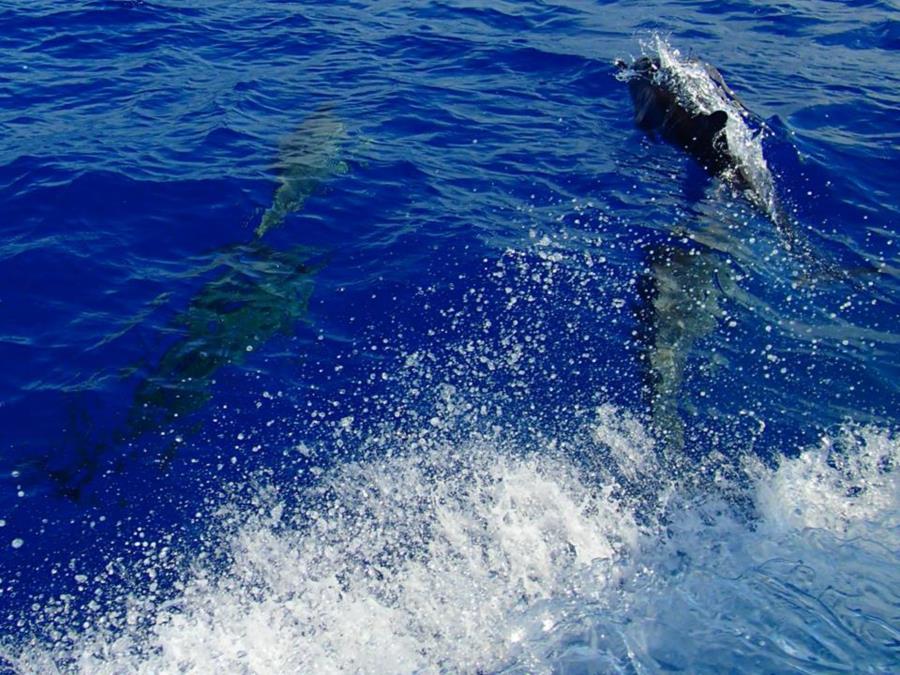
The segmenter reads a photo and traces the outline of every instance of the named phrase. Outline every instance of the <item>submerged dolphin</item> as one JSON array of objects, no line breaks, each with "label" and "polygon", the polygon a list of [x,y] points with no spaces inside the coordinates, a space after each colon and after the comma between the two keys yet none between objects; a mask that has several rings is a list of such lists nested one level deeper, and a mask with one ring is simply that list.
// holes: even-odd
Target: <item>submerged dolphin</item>
[{"label": "submerged dolphin", "polygon": [[328,109],[320,109],[309,116],[281,143],[276,163],[281,183],[248,244],[231,247],[215,255],[213,266],[224,270],[221,275],[204,286],[172,325],[182,336],[164,355],[153,373],[138,387],[130,426],[142,429],[171,422],[174,418],[198,411],[210,396],[209,388],[217,371],[226,366],[240,364],[251,350],[259,347],[278,333],[286,332],[305,316],[316,273],[322,265],[312,262],[317,252],[301,245],[285,251],[274,249],[260,241],[270,230],[282,224],[288,215],[301,209],[309,196],[329,177],[347,171],[347,165],[338,155],[347,132],[344,123]]},{"label": "submerged dolphin", "polygon": [[287,334],[306,315],[316,273],[322,264],[314,262],[316,252],[302,246],[286,251],[280,251],[256,241],[217,253],[211,265],[222,273],[201,289],[188,306],[172,323],[172,328],[181,332],[179,339],[169,347],[152,373],[138,388],[130,422],[131,431],[162,427],[178,417],[184,417],[201,409],[210,396],[209,388],[220,368],[242,363],[251,351],[258,348],[279,333]]},{"label": "submerged dolphin", "polygon": [[276,167],[279,173],[281,184],[274,196],[272,204],[265,212],[255,232],[257,238],[261,238],[270,230],[281,224],[289,214],[302,208],[305,202],[325,179],[336,174],[347,173],[347,164],[338,157],[341,145],[346,135],[345,125],[328,110],[324,109],[314,113],[304,120],[293,133],[282,141]]},{"label": "submerged dolphin", "polygon": [[[241,364],[254,351],[278,334],[289,334],[295,325],[305,319],[316,276],[323,265],[322,252],[300,245],[281,251],[261,241],[264,236],[302,206],[324,180],[348,168],[339,156],[345,135],[345,125],[329,110],[319,110],[308,117],[281,143],[276,165],[281,181],[250,242],[225,248],[204,256],[202,265],[186,273],[190,276],[215,275],[203,285],[185,307],[166,327],[164,332],[178,335],[137,388],[125,423],[108,442],[96,442],[87,437],[75,450],[73,462],[50,457],[33,461],[34,469],[53,480],[60,495],[77,501],[105,465],[113,464],[119,469],[135,457],[123,448],[136,448],[136,442],[150,432],[169,432],[177,421],[180,431],[190,432],[191,417],[202,410],[209,398],[217,375],[223,368]],[[174,458],[178,436],[162,450],[157,460],[164,463]]]},{"label": "submerged dolphin", "polygon": [[671,460],[677,457],[684,446],[684,422],[679,412],[682,385],[688,360],[697,343],[716,329],[724,313],[722,303],[725,298],[724,289],[731,289],[732,283],[724,262],[705,248],[697,246],[688,248],[668,244],[657,246],[649,252],[648,273],[641,281],[640,290],[644,300],[641,317],[647,332],[645,343],[649,400],[653,426]]},{"label": "submerged dolphin", "polygon": [[169,422],[173,418],[199,410],[210,395],[208,389],[217,371],[225,366],[239,364],[246,358],[248,351],[259,347],[278,333],[288,331],[305,316],[316,273],[322,266],[312,261],[318,253],[300,245],[284,252],[274,249],[260,241],[270,230],[282,224],[288,215],[299,210],[324,180],[337,173],[347,172],[347,165],[338,155],[347,132],[344,123],[328,109],[320,109],[309,116],[281,143],[276,163],[281,183],[248,244],[231,247],[215,256],[214,266],[224,270],[223,274],[202,288],[173,325],[183,336],[165,353],[154,372],[138,389],[132,423],[142,427]]},{"label": "submerged dolphin", "polygon": [[258,348],[278,333],[286,333],[306,315],[316,273],[323,265],[314,262],[317,252],[301,245],[286,251],[274,249],[260,241],[270,230],[282,224],[288,215],[299,210],[324,180],[335,174],[347,172],[347,164],[338,157],[347,131],[344,123],[328,109],[320,109],[305,119],[280,145],[276,166],[281,182],[269,208],[265,211],[250,243],[222,251],[215,257],[214,266],[225,271],[201,289],[184,312],[177,317],[173,326],[182,336],[164,355],[155,370],[138,388],[131,419],[134,431],[162,425],[200,410],[210,396],[209,388],[217,372],[225,366],[241,364],[249,350]]}]

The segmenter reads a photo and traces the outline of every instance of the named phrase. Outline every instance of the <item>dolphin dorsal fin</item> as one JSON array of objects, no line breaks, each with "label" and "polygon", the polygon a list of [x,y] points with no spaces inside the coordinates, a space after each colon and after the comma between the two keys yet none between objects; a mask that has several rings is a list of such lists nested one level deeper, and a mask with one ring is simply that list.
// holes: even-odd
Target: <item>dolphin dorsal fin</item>
[{"label": "dolphin dorsal fin", "polygon": [[723,110],[719,110],[704,116],[703,115],[705,124],[704,135],[707,138],[711,140],[721,131],[725,128],[728,120],[728,114]]}]

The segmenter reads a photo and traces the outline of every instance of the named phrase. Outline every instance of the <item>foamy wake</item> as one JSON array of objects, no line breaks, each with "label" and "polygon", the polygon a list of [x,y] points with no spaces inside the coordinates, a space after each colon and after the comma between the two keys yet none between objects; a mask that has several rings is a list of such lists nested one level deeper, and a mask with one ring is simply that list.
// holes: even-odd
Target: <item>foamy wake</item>
[{"label": "foamy wake", "polygon": [[[663,479],[651,438],[634,417],[605,406],[565,453],[552,442],[525,451],[505,446],[500,432],[454,440],[431,432],[383,434],[371,459],[326,472],[317,488],[304,490],[264,482],[216,511],[213,532],[204,550],[221,562],[195,561],[172,600],[134,593],[122,598],[123,609],[99,612],[92,625],[72,630],[61,615],[58,643],[17,647],[13,661],[23,671],[68,670],[93,673],[162,672],[212,673],[564,671],[575,670],[638,672],[680,667],[692,672],[715,672],[725,667],[767,671],[809,668],[887,669],[898,660],[900,597],[897,461],[900,443],[891,433],[869,428],[852,428],[772,470],[752,461],[726,472],[724,463],[702,467],[707,480],[687,486]],[[607,456],[610,471],[598,470],[590,457]]]}]

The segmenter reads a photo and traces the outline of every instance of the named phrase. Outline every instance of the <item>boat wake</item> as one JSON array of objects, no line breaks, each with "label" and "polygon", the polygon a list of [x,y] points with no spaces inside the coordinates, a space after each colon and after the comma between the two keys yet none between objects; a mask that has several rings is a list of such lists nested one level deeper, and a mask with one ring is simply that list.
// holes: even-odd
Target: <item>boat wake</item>
[{"label": "boat wake", "polygon": [[[582,667],[623,672],[676,668],[713,673],[739,660],[752,669],[845,668],[887,669],[897,660],[900,521],[896,467],[900,454],[898,437],[884,430],[851,427],[771,469],[748,457],[735,463],[712,457],[687,480],[657,479],[662,471],[652,438],[636,418],[613,406],[600,406],[573,438],[535,440],[533,448],[507,444],[501,429],[458,435],[450,425],[429,424],[420,429],[365,429],[366,459],[323,471],[315,468],[318,448],[302,445],[294,450],[321,476],[312,488],[279,484],[261,475],[233,487],[229,497],[209,510],[210,531],[200,550],[178,555],[166,547],[151,547],[130,586],[113,577],[84,580],[86,593],[108,594],[114,581],[120,595],[100,603],[76,629],[64,601],[50,601],[34,613],[45,621],[46,639],[7,647],[7,661],[20,671],[131,672],[410,672],[422,670],[548,672]],[[153,580],[177,567],[182,578],[169,594],[159,590]]]}]

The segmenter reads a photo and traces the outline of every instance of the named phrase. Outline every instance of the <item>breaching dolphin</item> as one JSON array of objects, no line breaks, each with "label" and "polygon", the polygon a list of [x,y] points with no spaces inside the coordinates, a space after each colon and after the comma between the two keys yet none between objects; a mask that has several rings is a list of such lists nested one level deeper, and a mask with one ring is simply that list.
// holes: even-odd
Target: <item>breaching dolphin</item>
[{"label": "breaching dolphin", "polygon": [[719,71],[709,64],[695,59],[679,62],[670,57],[667,63],[664,55],[656,58],[642,56],[629,65],[620,60],[616,62],[621,78],[626,81],[635,110],[634,117],[636,125],[648,133],[655,134],[687,151],[711,174],[728,178],[738,186],[752,190],[755,198],[764,208],[774,195],[771,177],[762,158],[761,149],[753,142],[755,133],[747,128],[743,120],[753,117],[726,84]]},{"label": "breaching dolphin", "polygon": [[808,241],[782,206],[776,190],[775,181],[763,153],[763,138],[772,132],[762,119],[748,110],[728,86],[716,67],[695,58],[684,58],[661,39],[656,39],[656,56],[641,56],[630,64],[617,59],[617,78],[627,83],[634,106],[635,122],[642,129],[684,149],[711,174],[721,178],[743,193],[770,218],[781,238],[784,247],[802,262],[806,272],[824,278],[845,278],[846,274],[818,256]]}]

